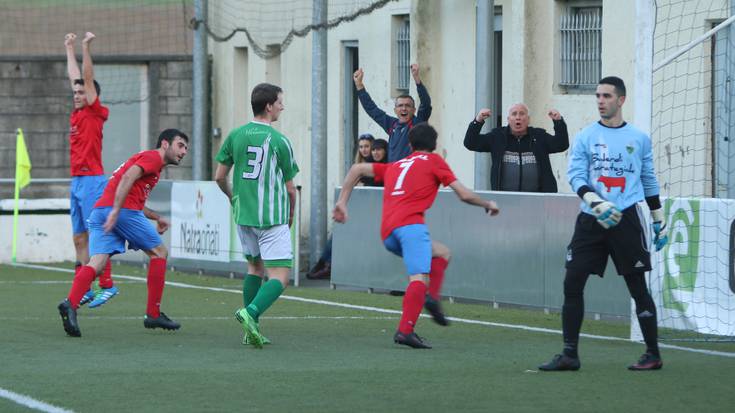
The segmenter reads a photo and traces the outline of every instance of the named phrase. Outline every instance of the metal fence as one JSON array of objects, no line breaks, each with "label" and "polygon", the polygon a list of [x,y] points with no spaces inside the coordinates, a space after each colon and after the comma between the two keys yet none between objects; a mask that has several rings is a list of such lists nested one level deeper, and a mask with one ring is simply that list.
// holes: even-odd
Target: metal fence
[{"label": "metal fence", "polygon": [[396,52],[397,62],[396,66],[397,72],[397,84],[396,88],[401,91],[408,92],[409,88],[410,74],[410,21],[407,17],[401,21],[396,36]]},{"label": "metal fence", "polygon": [[600,78],[601,72],[602,16],[602,7],[570,7],[562,17],[560,26],[561,36],[561,74],[560,85],[570,87],[588,87],[596,85]]}]

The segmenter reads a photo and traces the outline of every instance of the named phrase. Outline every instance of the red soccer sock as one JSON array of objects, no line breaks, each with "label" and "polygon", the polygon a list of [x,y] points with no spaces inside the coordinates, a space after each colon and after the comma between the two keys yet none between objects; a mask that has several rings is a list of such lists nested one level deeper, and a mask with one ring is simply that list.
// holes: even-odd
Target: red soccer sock
[{"label": "red soccer sock", "polygon": [[430,296],[435,300],[439,300],[441,296],[441,288],[443,283],[445,271],[448,265],[448,261],[446,259],[439,257],[434,257],[431,261],[430,277],[428,291]]},{"label": "red soccer sock", "polygon": [[73,309],[78,309],[79,303],[84,295],[89,289],[96,276],[96,272],[94,268],[89,266],[82,266],[74,277],[73,283],[68,296],[68,299]]},{"label": "red soccer sock", "polygon": [[424,304],[427,287],[425,283],[421,281],[411,281],[407,287],[403,301],[403,309],[401,318],[399,324],[399,331],[404,334],[409,334],[414,331],[414,327],[419,317]]},{"label": "red soccer sock", "polygon": [[156,318],[160,315],[160,306],[165,282],[166,262],[166,258],[151,258],[149,265],[149,269],[147,278],[148,296],[146,314],[151,317]]},{"label": "red soccer sock", "polygon": [[111,261],[109,258],[106,263],[102,273],[99,279],[99,287],[105,289],[113,287],[113,282],[111,276]]}]

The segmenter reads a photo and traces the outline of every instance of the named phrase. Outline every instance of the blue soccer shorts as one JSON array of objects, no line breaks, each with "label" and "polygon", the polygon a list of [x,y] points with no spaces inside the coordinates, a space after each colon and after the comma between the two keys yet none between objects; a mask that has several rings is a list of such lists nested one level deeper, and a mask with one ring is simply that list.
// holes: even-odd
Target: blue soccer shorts
[{"label": "blue soccer shorts", "polygon": [[90,256],[101,254],[112,255],[125,252],[125,244],[127,240],[129,249],[149,251],[162,244],[161,238],[154,227],[141,210],[121,209],[115,226],[112,231],[105,233],[103,226],[112,208],[113,207],[98,207],[93,210],[89,219],[89,250]]},{"label": "blue soccer shorts", "polygon": [[411,224],[394,229],[391,233],[384,241],[385,248],[394,254],[402,257],[409,276],[413,275],[430,273],[432,254],[432,244],[426,224]]},{"label": "blue soccer shorts", "polygon": [[88,220],[96,202],[101,196],[108,181],[104,175],[91,175],[89,176],[76,176],[72,177],[70,189],[70,215],[72,224],[73,234],[77,234],[84,233],[89,231]]}]

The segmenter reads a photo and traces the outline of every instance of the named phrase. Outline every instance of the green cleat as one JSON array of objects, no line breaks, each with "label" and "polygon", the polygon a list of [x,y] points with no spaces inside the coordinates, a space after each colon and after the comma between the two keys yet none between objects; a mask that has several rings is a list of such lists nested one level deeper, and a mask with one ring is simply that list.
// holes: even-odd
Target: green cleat
[{"label": "green cleat", "polygon": [[[261,334],[262,342],[263,345],[270,344],[271,344],[271,342],[268,338]],[[249,345],[251,344],[248,338],[247,334],[245,335],[244,336],[242,342],[243,345]]]},{"label": "green cleat", "polygon": [[245,308],[241,308],[235,312],[235,317],[242,325],[246,340],[256,348],[262,348],[263,344],[263,336],[260,334],[258,325],[256,321],[251,317]]}]

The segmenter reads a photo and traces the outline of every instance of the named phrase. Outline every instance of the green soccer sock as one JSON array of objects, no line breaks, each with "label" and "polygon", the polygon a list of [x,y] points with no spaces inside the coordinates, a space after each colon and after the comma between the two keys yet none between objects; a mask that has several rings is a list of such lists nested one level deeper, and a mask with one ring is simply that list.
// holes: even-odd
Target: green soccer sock
[{"label": "green soccer sock", "polygon": [[246,308],[247,311],[254,320],[258,321],[259,316],[265,312],[278,298],[284,290],[284,288],[280,281],[276,279],[271,279],[262,285],[258,293],[252,301]]},{"label": "green soccer sock", "polygon": [[243,280],[243,299],[244,307],[247,307],[253,300],[258,293],[261,286],[263,280],[261,277],[251,274],[247,274]]}]

